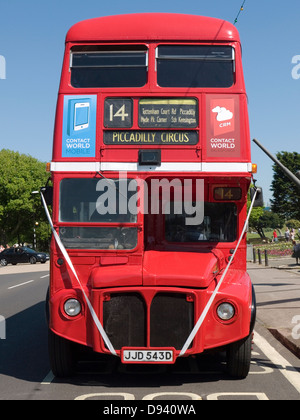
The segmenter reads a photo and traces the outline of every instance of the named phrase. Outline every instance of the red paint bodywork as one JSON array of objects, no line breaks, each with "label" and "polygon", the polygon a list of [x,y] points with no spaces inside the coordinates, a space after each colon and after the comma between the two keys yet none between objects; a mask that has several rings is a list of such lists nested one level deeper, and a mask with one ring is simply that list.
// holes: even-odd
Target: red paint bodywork
[{"label": "red paint bodywork", "polygon": [[[97,95],[96,153],[94,158],[77,158],[75,162],[136,162],[139,146],[113,146],[103,145],[103,105],[106,97],[130,97],[136,105],[140,98],[156,97],[189,97],[197,99],[199,106],[198,146],[175,147],[160,146],[162,162],[211,163],[251,163],[247,100],[243,76],[239,34],[234,26],[222,20],[197,16],[152,13],[106,17],[84,21],[72,26],[66,37],[66,47],[57,105],[52,162],[72,162],[76,159],[62,158],[63,95]],[[214,202],[213,188],[217,186],[238,186],[242,188],[242,198],[237,203],[238,224],[236,241],[231,243],[190,244],[183,249],[178,245],[168,245],[161,238],[161,220],[153,215],[148,216],[146,227],[144,216],[138,215],[138,246],[132,250],[68,250],[71,260],[101,322],[103,322],[103,306],[113,293],[124,293],[133,291],[143,297],[146,307],[148,332],[150,328],[150,310],[153,297],[160,291],[183,294],[194,304],[194,324],[199,318],[217,283],[236,244],[243,227],[247,208],[247,193],[251,178],[250,170],[217,172],[185,172],[183,177],[201,177],[205,182],[205,201]],[[235,84],[228,89],[212,88],[162,88],[157,85],[155,69],[155,48],[162,43],[174,44],[227,45],[234,47],[236,60]],[[72,88],[70,81],[70,49],[75,45],[95,45],[145,45],[149,50],[149,79],[146,85],[140,88]],[[246,270],[246,238],[244,237],[226,278],[204,323],[186,354],[195,354],[240,340],[249,334],[252,296],[251,282]],[[77,283],[66,264],[59,265],[58,260],[63,257],[54,241],[51,246],[50,317],[50,328],[58,335],[92,348],[97,352],[108,352],[93,322]],[[238,156],[211,155],[208,151],[207,135],[210,122],[207,110],[209,102],[217,97],[233,100],[238,114],[237,135],[240,140],[240,150]],[[74,225],[59,222],[59,184],[63,178],[96,177],[95,172],[79,172],[53,171],[52,176],[54,188],[53,220],[55,228]],[[216,315],[216,306],[222,301],[231,301],[237,310],[232,322],[221,322]],[[81,314],[73,319],[64,314],[63,304],[69,297],[76,297],[81,301],[83,310]],[[153,175],[146,172],[128,172],[128,177],[146,179]],[[144,239],[151,234],[158,238],[154,247]],[[174,171],[168,177],[181,178],[183,173]],[[135,113],[132,130],[139,130]],[[117,172],[106,172],[106,177],[118,177]],[[166,173],[156,171],[154,176],[165,177]],[[150,346],[149,335],[146,342]]]}]

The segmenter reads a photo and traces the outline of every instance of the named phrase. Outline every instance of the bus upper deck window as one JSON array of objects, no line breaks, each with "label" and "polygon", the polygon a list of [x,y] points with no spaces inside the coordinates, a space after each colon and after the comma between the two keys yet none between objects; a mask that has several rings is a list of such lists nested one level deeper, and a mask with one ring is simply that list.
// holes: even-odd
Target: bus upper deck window
[{"label": "bus upper deck window", "polygon": [[226,88],[230,87],[234,84],[235,58],[234,49],[230,46],[177,45],[162,45],[157,48],[156,54],[157,64],[157,77],[158,85],[162,87],[176,87],[209,88]]},{"label": "bus upper deck window", "polygon": [[148,65],[148,59],[147,50],[138,48],[136,49],[124,49],[120,47],[117,49],[110,48],[110,50],[93,47],[93,51],[87,46],[80,49],[73,47],[71,54],[71,85],[76,88],[91,88],[126,87],[141,87],[145,85],[147,81]]}]

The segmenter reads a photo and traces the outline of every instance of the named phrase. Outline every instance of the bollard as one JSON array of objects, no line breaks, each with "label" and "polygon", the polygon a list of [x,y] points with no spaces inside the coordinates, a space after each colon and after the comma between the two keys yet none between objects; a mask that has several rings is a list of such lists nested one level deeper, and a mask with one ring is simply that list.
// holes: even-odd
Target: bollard
[{"label": "bollard", "polygon": [[261,265],[262,264],[261,255],[261,251],[262,250],[258,249],[258,256],[259,264]]},{"label": "bollard", "polygon": [[253,250],[253,263],[256,263],[256,251],[254,247]]},{"label": "bollard", "polygon": [[264,252],[265,254],[265,266],[269,266],[268,257],[268,252],[266,248]]}]

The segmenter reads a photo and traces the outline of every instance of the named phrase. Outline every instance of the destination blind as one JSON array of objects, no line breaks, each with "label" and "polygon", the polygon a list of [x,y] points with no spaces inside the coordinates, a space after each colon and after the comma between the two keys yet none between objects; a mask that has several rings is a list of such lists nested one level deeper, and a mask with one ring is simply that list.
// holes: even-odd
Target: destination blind
[{"label": "destination blind", "polygon": [[103,140],[105,145],[152,145],[185,146],[194,145],[198,144],[198,140],[199,136],[197,131],[134,131],[125,131],[117,130],[119,131],[112,130],[114,131],[105,131]]},{"label": "destination blind", "polygon": [[152,98],[150,99],[141,99],[139,102],[139,127],[144,128],[188,128],[196,128],[198,125],[198,104],[196,99],[162,99]]}]

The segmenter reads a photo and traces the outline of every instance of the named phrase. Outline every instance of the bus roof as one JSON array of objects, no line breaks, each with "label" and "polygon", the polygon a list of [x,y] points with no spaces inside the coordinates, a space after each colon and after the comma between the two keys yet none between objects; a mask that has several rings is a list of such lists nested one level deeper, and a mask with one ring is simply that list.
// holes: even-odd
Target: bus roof
[{"label": "bus roof", "polygon": [[72,26],[68,32],[66,38],[66,42],[125,41],[157,41],[161,40],[166,41],[215,41],[240,41],[239,34],[235,26],[226,21],[214,18],[193,15],[164,13],[143,13],[139,14],[132,14],[101,17],[82,21]]}]

